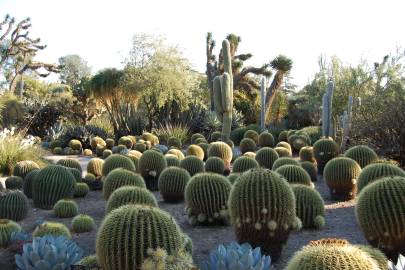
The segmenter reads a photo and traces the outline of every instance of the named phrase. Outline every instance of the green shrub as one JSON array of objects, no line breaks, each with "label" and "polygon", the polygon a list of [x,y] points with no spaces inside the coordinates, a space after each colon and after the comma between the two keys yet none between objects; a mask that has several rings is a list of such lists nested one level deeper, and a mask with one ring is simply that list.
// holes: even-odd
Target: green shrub
[{"label": "green shrub", "polygon": [[53,210],[56,217],[60,218],[64,218],[73,217],[77,215],[79,210],[78,205],[74,202],[75,201],[62,199],[63,200],[59,200],[54,206]]},{"label": "green shrub", "polygon": [[23,179],[21,177],[17,176],[8,176],[5,181],[5,185],[6,189],[22,189],[23,185]]},{"label": "green shrub", "polygon": [[274,163],[279,157],[278,153],[273,149],[269,147],[264,147],[260,149],[256,152],[255,159],[257,161],[260,166],[271,170]]},{"label": "green shrub", "polygon": [[310,176],[300,165],[284,165],[280,167],[278,167],[274,172],[278,173],[287,180],[288,183],[293,184],[300,184],[308,186],[313,187]]},{"label": "green shrub", "polygon": [[205,163],[205,171],[207,172],[211,172],[221,174],[221,175],[224,174],[225,168],[225,164],[223,160],[221,158],[217,157],[211,157],[207,159]]},{"label": "green shrub", "polygon": [[[187,125],[181,124],[172,124],[168,123],[164,125],[162,125],[158,128],[153,130],[154,134],[162,141],[169,145],[168,140],[172,137],[176,138],[182,143],[187,141],[189,136],[189,128]],[[147,140],[143,137],[144,140],[149,141],[151,140]],[[159,144],[159,140],[158,142],[153,144]],[[152,139],[156,141],[157,138]]]},{"label": "green shrub", "polygon": [[204,163],[202,160],[195,156],[186,156],[180,163],[180,167],[186,169],[189,173],[192,177],[193,176],[196,174],[204,171]]},{"label": "green shrub", "polygon": [[136,169],[134,164],[132,160],[128,157],[118,154],[111,154],[107,159],[106,158],[102,167],[102,174],[103,176],[107,176],[111,171],[117,168],[122,168],[131,171],[135,171]]},{"label": "green shrub", "polygon": [[90,216],[82,214],[75,216],[72,220],[72,231],[75,233],[81,233],[88,232],[92,231],[95,227],[95,223],[93,218]]},{"label": "green shrub", "polygon": [[345,156],[354,160],[363,168],[372,163],[373,163],[377,162],[379,158],[377,154],[376,154],[374,150],[365,145],[359,145],[352,147],[345,152]]},{"label": "green shrub", "polygon": [[42,237],[48,235],[57,236],[55,237],[62,236],[63,236],[69,239],[71,239],[71,234],[69,230],[64,224],[55,222],[44,222],[36,227],[33,233],[33,237]]},{"label": "green shrub", "polygon": [[184,200],[184,191],[187,184],[191,177],[189,173],[186,169],[175,167],[169,167],[164,170],[159,177],[158,187],[161,194],[164,200],[168,202],[178,202]]},{"label": "green shrub", "polygon": [[176,148],[181,149],[182,143],[177,137],[170,137],[167,142],[168,147],[174,147]]},{"label": "green shrub", "polygon": [[159,176],[163,170],[167,167],[167,163],[165,157],[161,153],[151,150],[146,150],[143,154],[139,160],[138,167],[139,165],[139,170],[143,178],[145,179],[146,187],[151,190],[158,190],[158,180]]},{"label": "green shrub", "polygon": [[117,168],[112,171],[104,178],[103,183],[103,197],[107,200],[113,192],[115,190],[120,187],[129,185],[134,186],[136,186],[144,188],[146,187],[144,180],[141,175],[135,173],[131,171],[127,170],[123,168]]},{"label": "green shrub", "polygon": [[106,212],[109,213],[113,210],[127,204],[140,204],[158,207],[158,205],[155,197],[150,191],[145,188],[137,186],[130,186],[126,185],[118,188],[112,193],[107,202],[106,207]]},{"label": "green shrub", "polygon": [[361,172],[358,178],[357,183],[357,193],[361,193],[360,192],[364,187],[373,182],[389,176],[398,176],[405,177],[405,171],[395,165],[383,163],[377,163],[375,164],[371,164],[365,167]]},{"label": "green shrub", "polygon": [[259,164],[255,159],[248,157],[244,156],[240,156],[242,157],[239,157],[234,161],[232,171],[234,173],[242,173],[251,169],[260,167],[259,166]]},{"label": "green shrub", "polygon": [[13,221],[5,219],[0,219],[0,247],[7,247],[11,239],[11,236],[13,232],[17,232],[16,233],[21,231],[21,229],[20,225],[19,225]]},{"label": "green shrub", "polygon": [[0,191],[0,219],[9,219],[15,221],[19,221],[23,219],[27,216],[29,205],[27,197],[21,192],[16,190],[8,190],[4,191]]}]

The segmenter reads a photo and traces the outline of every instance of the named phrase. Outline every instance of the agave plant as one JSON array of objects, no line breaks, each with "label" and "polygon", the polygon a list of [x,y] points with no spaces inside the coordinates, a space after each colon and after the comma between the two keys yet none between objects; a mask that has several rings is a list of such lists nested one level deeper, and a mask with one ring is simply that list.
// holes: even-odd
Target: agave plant
[{"label": "agave plant", "polygon": [[405,258],[401,253],[398,258],[397,265],[393,265],[395,264],[390,261],[389,261],[388,265],[388,269],[391,270],[405,270]]},{"label": "agave plant", "polygon": [[82,258],[84,254],[80,247],[74,242],[63,236],[56,237],[54,236],[49,235],[42,237],[34,237],[32,243],[24,244],[22,255],[18,254],[15,257],[16,264],[19,270],[40,270],[44,269],[53,270],[65,270],[70,269],[71,266]]},{"label": "agave plant", "polygon": [[216,250],[210,253],[210,260],[203,263],[202,270],[269,270],[271,265],[271,260],[270,256],[262,256],[260,246],[252,250],[251,244],[245,243],[240,245],[236,242],[232,242],[226,246],[222,245],[218,246]]}]

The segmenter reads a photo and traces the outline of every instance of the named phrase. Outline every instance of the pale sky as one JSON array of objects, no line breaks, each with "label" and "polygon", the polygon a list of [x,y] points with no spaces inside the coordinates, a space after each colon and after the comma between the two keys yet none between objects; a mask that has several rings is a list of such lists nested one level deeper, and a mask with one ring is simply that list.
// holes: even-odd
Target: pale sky
[{"label": "pale sky", "polygon": [[234,33],[242,37],[239,53],[252,53],[254,58],[246,63],[258,66],[271,60],[280,53],[294,59],[292,74],[295,83],[303,87],[318,69],[318,57],[322,54],[328,57],[336,55],[346,63],[356,65],[362,57],[372,63],[381,60],[384,55],[394,51],[399,46],[405,47],[405,0],[368,1],[358,0],[297,0],[263,1],[257,0],[234,1],[193,0],[145,0],[141,1],[103,0],[0,0],[0,17],[8,13],[19,20],[29,15],[32,21],[31,37],[40,37],[48,47],[39,55],[38,59],[56,63],[59,57],[69,54],[77,54],[87,60],[93,72],[108,67],[120,67],[130,48],[132,36],[137,33],[144,33],[164,35],[170,43],[177,44],[198,71],[205,72],[205,36],[208,31],[212,32],[218,46],[228,33]]}]

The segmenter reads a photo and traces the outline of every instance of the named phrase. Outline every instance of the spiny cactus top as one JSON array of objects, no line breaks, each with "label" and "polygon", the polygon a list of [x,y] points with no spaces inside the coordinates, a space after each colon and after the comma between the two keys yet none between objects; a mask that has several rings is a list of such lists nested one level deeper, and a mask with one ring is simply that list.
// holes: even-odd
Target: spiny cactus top
[{"label": "spiny cactus top", "polygon": [[82,168],[79,162],[75,159],[68,158],[66,159],[60,159],[57,163],[57,165],[60,165],[65,167],[72,168],[79,170],[81,172],[82,172]]},{"label": "spiny cactus top", "polygon": [[13,221],[6,219],[0,219],[0,247],[5,247],[9,242],[11,238],[11,234],[14,232],[19,232],[22,230],[21,229],[20,225],[19,225]]},{"label": "spiny cactus top", "polygon": [[339,151],[339,147],[336,142],[330,139],[321,139],[317,141],[316,141],[313,146],[314,156],[318,163],[326,164],[328,161],[337,156],[338,156]]},{"label": "spiny cactus top", "polygon": [[397,166],[391,164],[383,163],[374,163],[376,164],[371,164],[365,167],[361,172],[358,178],[357,185],[357,193],[361,193],[360,192],[364,187],[373,182],[379,179],[390,176],[400,176],[405,177],[405,171],[400,168]]},{"label": "spiny cactus top", "polygon": [[274,138],[272,134],[266,131],[260,134],[258,140],[258,145],[261,147],[273,147],[275,143],[275,142]]},{"label": "spiny cactus top", "polygon": [[255,143],[256,144],[258,144],[259,140],[259,134],[254,130],[247,130],[244,134],[244,138],[248,138],[252,139]]},{"label": "spiny cactus top", "polygon": [[208,149],[208,157],[218,157],[225,161],[224,162],[229,164],[231,162],[233,155],[233,153],[231,147],[227,144],[223,142],[215,142],[211,143]]},{"label": "spiny cactus top", "polygon": [[345,152],[345,156],[354,160],[363,168],[369,164],[376,162],[378,160],[378,156],[373,149],[372,149],[365,145],[358,145],[353,147],[352,147]]},{"label": "spiny cactus top", "polygon": [[204,160],[204,151],[200,146],[193,144],[187,148],[187,155],[197,156],[199,159]]},{"label": "spiny cactus top", "polygon": [[300,184],[308,186],[313,186],[310,175],[300,166],[287,164],[280,167],[274,171],[278,173],[282,176],[291,184]]},{"label": "spiny cactus top", "polygon": [[131,204],[141,204],[153,206],[157,207],[158,205],[155,197],[150,191],[145,188],[134,186],[122,186],[114,191],[109,198],[106,205],[106,212],[108,213],[115,209],[116,209],[124,205]]},{"label": "spiny cactus top", "polygon": [[236,173],[241,173],[250,169],[259,167],[259,163],[254,159],[249,157],[244,156],[240,156],[234,161],[232,170]]},{"label": "spiny cactus top", "polygon": [[30,160],[27,160],[18,162],[17,163],[14,167],[13,171],[13,175],[18,176],[24,178],[30,171],[41,168],[40,167],[36,162]]},{"label": "spiny cactus top", "polygon": [[286,165],[293,165],[300,166],[300,163],[296,160],[292,158],[286,157],[280,157],[273,163],[272,170],[274,171],[278,169],[280,167]]},{"label": "spiny cactus top", "polygon": [[102,175],[102,170],[104,162],[104,160],[99,158],[91,158],[87,165],[87,173],[90,173],[97,177],[103,176]]},{"label": "spiny cactus top", "polygon": [[144,188],[146,187],[144,180],[141,175],[135,173],[131,171],[121,168],[117,168],[112,171],[107,175],[103,181],[104,181],[103,190],[103,195],[106,200],[107,200],[112,193],[113,191],[122,186],[130,185],[131,186],[136,186]]}]

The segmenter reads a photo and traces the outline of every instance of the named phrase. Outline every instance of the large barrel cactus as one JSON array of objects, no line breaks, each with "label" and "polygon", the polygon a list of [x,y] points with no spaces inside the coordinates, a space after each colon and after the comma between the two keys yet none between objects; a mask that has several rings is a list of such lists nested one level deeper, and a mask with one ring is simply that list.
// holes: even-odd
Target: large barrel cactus
[{"label": "large barrel cactus", "polygon": [[234,161],[233,165],[232,172],[237,173],[241,173],[246,171],[250,169],[257,168],[259,167],[259,163],[254,159],[249,157],[244,156],[240,156]]},{"label": "large barrel cactus", "polygon": [[56,217],[61,218],[68,218],[73,217],[77,215],[79,211],[78,205],[72,200],[61,199],[63,200],[59,200],[54,206],[53,210]]},{"label": "large barrel cactus", "polygon": [[30,171],[35,170],[40,168],[38,164],[35,162],[30,160],[27,160],[18,162],[17,163],[14,167],[13,171],[13,175],[18,176],[24,179],[25,177]]},{"label": "large barrel cactus", "polygon": [[12,233],[15,232],[19,232],[22,230],[21,229],[20,225],[19,225],[13,221],[6,219],[0,219],[0,248],[2,247],[6,247],[8,244],[11,238]]},{"label": "large barrel cactus", "polygon": [[133,162],[130,158],[123,155],[117,154],[112,154],[106,158],[102,167],[102,174],[103,176],[107,176],[111,171],[117,168],[122,168],[130,171],[134,171],[136,170],[135,166]]},{"label": "large barrel cactus", "polygon": [[57,161],[57,165],[60,165],[65,167],[72,168],[79,170],[81,172],[82,172],[82,168],[79,162],[75,159],[65,158],[67,159],[61,159]]},{"label": "large barrel cactus", "polygon": [[46,209],[51,209],[57,201],[64,198],[73,196],[74,191],[76,182],[74,176],[70,173],[69,169],[59,165],[50,165],[40,170],[35,179],[32,186],[32,194],[34,205],[39,208]]},{"label": "large barrel cactus", "polygon": [[32,185],[35,178],[39,172],[40,170],[38,169],[36,169],[31,171],[24,177],[23,186],[23,191],[26,196],[31,199],[32,197]]},{"label": "large barrel cactus", "polygon": [[385,163],[378,163],[374,164],[371,164],[365,167],[361,172],[358,178],[357,185],[357,193],[360,193],[361,190],[369,184],[380,179],[390,176],[400,176],[405,177],[405,171],[398,167],[394,165]]},{"label": "large barrel cactus", "polygon": [[115,209],[127,204],[141,204],[153,206],[157,207],[158,205],[155,196],[148,190],[146,188],[134,186],[124,186],[117,189],[112,193],[107,202],[106,208],[106,212],[108,213]]},{"label": "large barrel cactus", "polygon": [[4,191],[0,191],[0,219],[11,219],[9,220],[19,221],[25,218],[28,212],[29,206],[28,200],[26,196],[20,191],[16,190],[6,190]]},{"label": "large barrel cactus", "polygon": [[329,161],[326,165],[324,171],[324,179],[330,190],[331,195],[333,199],[342,200],[351,199],[355,197],[356,191],[356,183],[359,176],[361,172],[361,168],[356,161],[346,157],[338,157]]},{"label": "large barrel cactus", "polygon": [[375,151],[369,147],[365,145],[358,145],[348,149],[345,153],[345,156],[354,160],[363,168],[372,163],[376,162],[379,158]]},{"label": "large barrel cactus", "polygon": [[103,183],[103,197],[107,200],[114,191],[115,190],[120,187],[129,185],[132,186],[136,186],[144,188],[146,187],[144,180],[141,175],[135,173],[131,171],[121,168],[117,168],[112,171],[104,178]]},{"label": "large barrel cactus", "polygon": [[384,251],[388,257],[396,261],[398,254],[404,254],[405,250],[405,177],[395,176],[384,178],[368,185],[360,192],[356,206],[356,214],[358,222],[367,240],[374,246]]},{"label": "large barrel cactus", "polygon": [[300,184],[308,186],[313,187],[310,176],[301,166],[293,165],[283,165],[274,171],[278,173],[283,177],[291,184]]},{"label": "large barrel cactus", "polygon": [[98,231],[96,242],[96,254],[100,265],[103,270],[129,270],[138,269],[146,257],[149,249],[163,248],[170,256],[180,251],[183,246],[181,234],[178,226],[170,215],[163,211],[157,208],[143,205],[125,205],[113,211],[106,216]]},{"label": "large barrel cactus", "polygon": [[165,158],[162,153],[156,151],[150,150],[146,150],[138,161],[139,170],[145,181],[147,188],[153,191],[158,190],[158,179],[162,171],[167,167],[167,163]]},{"label": "large barrel cactus", "polygon": [[188,156],[180,162],[180,167],[186,169],[189,173],[192,176],[196,174],[204,171],[204,163],[202,160],[195,156]]},{"label": "large barrel cactus", "polygon": [[185,197],[187,212],[189,219],[190,225],[205,224],[212,224],[210,225],[227,223],[228,217],[227,202],[232,185],[226,177],[213,173],[202,173],[194,176],[188,183],[185,190]]},{"label": "large barrel cactus", "polygon": [[87,167],[87,173],[90,173],[97,177],[101,177],[102,175],[102,170],[104,162],[104,160],[100,158],[93,158],[88,162]]},{"label": "large barrel cactus", "polygon": [[331,139],[329,139],[323,138],[325,139],[320,139],[314,143],[313,148],[314,156],[317,162],[318,171],[321,175],[322,174],[325,166],[328,162],[330,160],[338,156],[339,152],[339,148],[338,144]]},{"label": "large barrel cactus", "polygon": [[184,194],[185,188],[187,184],[191,177],[189,173],[186,169],[175,167],[169,167],[164,170],[159,177],[158,187],[161,194],[164,200],[168,202],[176,202],[184,200]]},{"label": "large barrel cactus", "polygon": [[236,234],[237,241],[241,243],[247,242],[256,247],[260,247],[264,253],[271,255],[272,260],[277,260],[280,255],[282,247],[286,242],[289,236],[290,231],[300,227],[300,222],[296,215],[294,194],[289,184],[278,174],[267,169],[260,168],[251,170],[242,174],[234,185],[229,198],[229,207],[231,220],[234,225]]},{"label": "large barrel cactus", "polygon": [[264,147],[257,151],[257,152],[255,156],[256,161],[258,162],[260,166],[269,169],[271,169],[274,163],[279,157],[278,153],[273,149],[269,147]]}]

